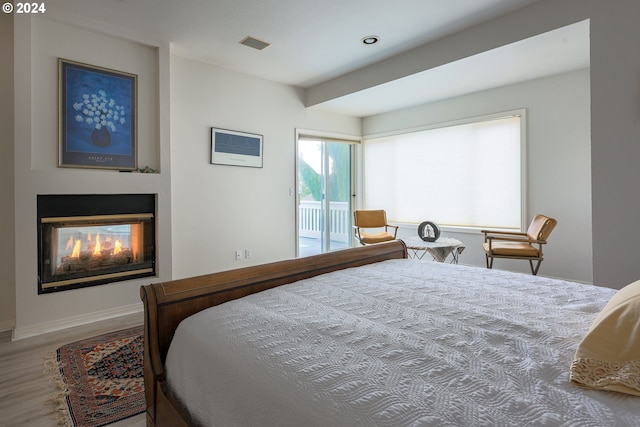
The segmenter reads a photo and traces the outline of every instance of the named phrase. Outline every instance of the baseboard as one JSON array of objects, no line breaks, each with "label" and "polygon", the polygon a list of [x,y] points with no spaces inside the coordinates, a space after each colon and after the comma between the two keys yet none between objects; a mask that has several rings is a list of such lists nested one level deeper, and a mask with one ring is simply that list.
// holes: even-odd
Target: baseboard
[{"label": "baseboard", "polygon": [[15,319],[10,319],[6,320],[0,321],[0,332],[11,330],[15,327]]},{"label": "baseboard", "polygon": [[17,340],[53,332],[69,328],[79,326],[141,312],[143,311],[143,303],[138,303],[112,309],[95,312],[89,314],[70,317],[54,321],[23,327],[18,327],[14,329],[13,336],[13,340]]},{"label": "baseboard", "polygon": [[11,341],[12,333],[15,326],[15,319],[12,319],[8,320],[0,321],[0,342],[6,342]]}]

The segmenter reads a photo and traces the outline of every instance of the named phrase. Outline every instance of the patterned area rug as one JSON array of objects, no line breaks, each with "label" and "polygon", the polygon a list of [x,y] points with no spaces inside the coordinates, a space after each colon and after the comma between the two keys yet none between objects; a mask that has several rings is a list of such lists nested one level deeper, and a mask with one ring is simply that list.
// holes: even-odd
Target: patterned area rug
[{"label": "patterned area rug", "polygon": [[49,369],[54,375],[63,392],[57,400],[58,406],[57,414],[62,425],[89,427],[103,426],[139,414],[145,410],[145,403],[143,379],[143,327],[139,326],[132,328],[114,332],[79,341],[60,347],[47,363]]}]

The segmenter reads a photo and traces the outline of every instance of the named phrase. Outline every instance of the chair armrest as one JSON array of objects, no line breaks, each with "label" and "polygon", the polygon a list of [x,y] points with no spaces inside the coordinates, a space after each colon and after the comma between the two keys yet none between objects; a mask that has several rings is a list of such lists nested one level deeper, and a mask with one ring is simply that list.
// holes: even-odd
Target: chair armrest
[{"label": "chair armrest", "polygon": [[530,240],[530,243],[541,244],[545,244],[548,242],[545,240]]},{"label": "chair armrest", "polygon": [[521,236],[514,236],[512,237],[503,235],[499,236],[488,234],[489,235],[485,235],[485,241],[491,241],[495,240],[500,241],[524,242],[530,243],[535,242],[530,240],[525,236],[527,235]]},{"label": "chair armrest", "polygon": [[513,237],[503,236],[485,235],[485,242],[488,241],[492,242],[493,240],[501,241],[526,242],[532,244],[547,244],[546,240],[532,240],[527,237],[525,232],[524,237]]},{"label": "chair armrest", "polygon": [[485,234],[500,235],[511,235],[526,236],[526,233],[524,232],[503,231],[497,230],[481,230],[481,233]]},{"label": "chair armrest", "polygon": [[489,241],[491,243],[492,240],[502,240],[521,241],[529,241],[528,235],[523,232],[508,231],[492,230],[480,230],[484,235],[484,240],[485,242]]}]

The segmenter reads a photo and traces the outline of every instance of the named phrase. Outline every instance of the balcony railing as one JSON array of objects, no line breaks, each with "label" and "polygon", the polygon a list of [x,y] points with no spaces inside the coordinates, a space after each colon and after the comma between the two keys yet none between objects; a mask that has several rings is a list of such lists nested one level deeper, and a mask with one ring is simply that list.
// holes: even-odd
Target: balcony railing
[{"label": "balcony railing", "polygon": [[[323,208],[323,203],[318,201],[301,201],[299,205],[299,236],[309,238],[321,239],[325,224],[325,211]],[[329,207],[329,213],[330,241],[349,243],[351,231],[351,217],[348,202],[330,202]]]}]

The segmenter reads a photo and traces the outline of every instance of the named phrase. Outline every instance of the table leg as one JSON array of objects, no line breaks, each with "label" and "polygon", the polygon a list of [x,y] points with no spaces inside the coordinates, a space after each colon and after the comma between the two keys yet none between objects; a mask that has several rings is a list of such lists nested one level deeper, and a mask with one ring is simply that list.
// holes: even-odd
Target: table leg
[{"label": "table leg", "polygon": [[412,258],[415,259],[422,260],[428,250],[421,248],[412,248],[408,247],[407,249],[408,249],[413,252],[413,254]]}]

